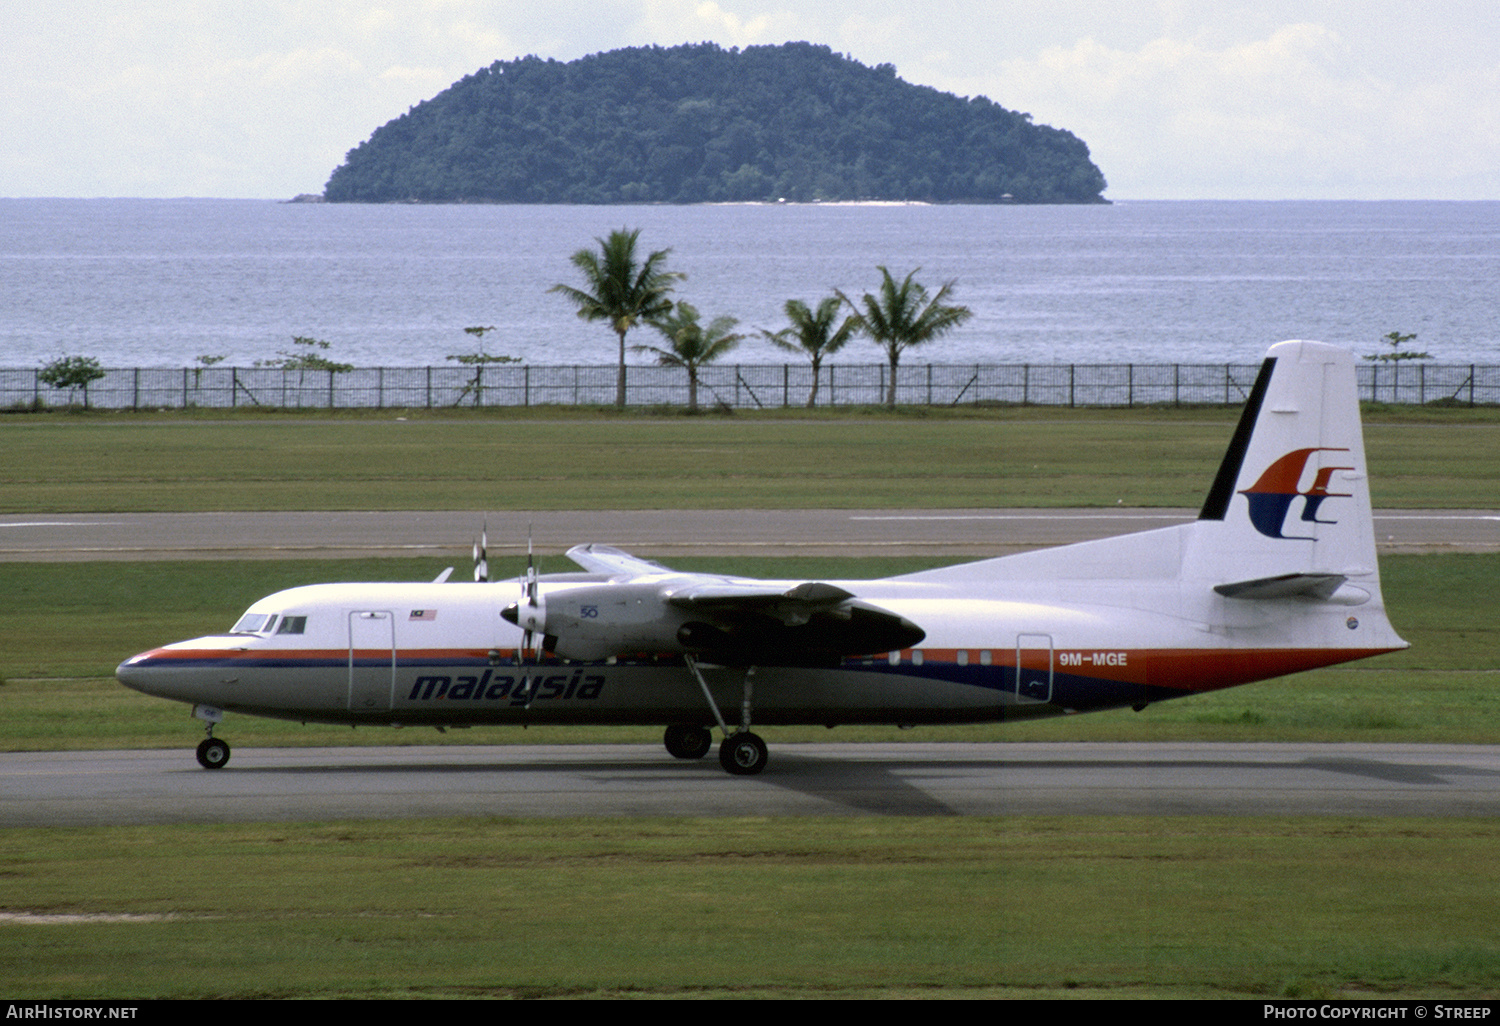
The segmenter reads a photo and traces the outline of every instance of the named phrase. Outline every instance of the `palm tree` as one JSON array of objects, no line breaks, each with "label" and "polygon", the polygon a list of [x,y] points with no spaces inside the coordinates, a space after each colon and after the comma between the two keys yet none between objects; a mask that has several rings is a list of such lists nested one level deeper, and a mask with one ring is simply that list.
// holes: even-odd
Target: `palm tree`
[{"label": "palm tree", "polygon": [[890,366],[887,405],[894,408],[896,399],[896,374],[901,354],[907,349],[933,340],[946,334],[973,315],[968,307],[944,305],[956,282],[950,280],[930,299],[925,287],[913,280],[920,267],[909,274],[898,286],[886,267],[879,266],[883,278],[879,298],[866,292],[862,298],[863,308],[839,291],[839,297],[853,309],[858,328],[886,350]]},{"label": "palm tree", "polygon": [[762,329],[761,334],[779,348],[806,356],[811,360],[812,384],[806,407],[814,408],[818,392],[820,371],[823,359],[837,352],[859,330],[856,316],[847,317],[841,325],[833,327],[844,300],[836,294],[823,300],[814,313],[800,300],[788,300],[783,307],[791,326],[774,333]]},{"label": "palm tree", "polygon": [[607,239],[596,239],[600,250],[580,249],[569,258],[585,278],[585,288],[579,289],[563,284],[554,285],[549,291],[561,293],[578,307],[578,316],[587,321],[606,320],[619,339],[616,407],[624,407],[626,399],[625,339],[629,330],[639,324],[662,316],[670,311],[672,304],[668,296],[675,282],[683,279],[683,274],[665,270],[663,266],[670,250],[653,251],[644,262],[637,264],[635,249],[640,230],[621,229],[609,234]]},{"label": "palm tree", "polygon": [[689,412],[697,412],[698,372],[701,367],[718,359],[733,349],[746,336],[732,331],[738,322],[734,317],[724,316],[716,318],[705,328],[699,323],[699,311],[685,301],[676,304],[674,312],[652,321],[652,325],[668,340],[670,348],[642,345],[632,346],[634,351],[656,353],[659,365],[686,368],[689,376]]}]

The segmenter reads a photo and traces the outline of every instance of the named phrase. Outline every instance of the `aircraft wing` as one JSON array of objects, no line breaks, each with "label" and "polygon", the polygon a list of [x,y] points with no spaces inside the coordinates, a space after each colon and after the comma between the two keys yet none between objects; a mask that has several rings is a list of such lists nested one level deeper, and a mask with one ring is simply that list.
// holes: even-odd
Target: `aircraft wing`
[{"label": "aircraft wing", "polygon": [[547,648],[569,658],[590,659],[647,651],[692,654],[713,662],[736,665],[825,665],[845,657],[906,648],[922,641],[926,632],[906,618],[864,601],[843,588],[820,582],[767,582],[713,575],[680,573],[605,545],[584,545],[568,550],[568,557],[589,571],[612,575],[609,582],[547,590],[542,602],[524,611],[518,606],[504,613],[514,623],[524,619],[547,636]]},{"label": "aircraft wing", "polygon": [[686,609],[783,608],[808,612],[834,607],[855,597],[852,593],[829,584],[810,582],[786,589],[778,585],[756,583],[730,582],[707,579],[663,590],[663,595],[670,604]]},{"label": "aircraft wing", "polygon": [[668,572],[668,568],[656,562],[639,558],[611,546],[596,544],[573,546],[566,553],[567,557],[588,571],[599,573],[641,575]]}]

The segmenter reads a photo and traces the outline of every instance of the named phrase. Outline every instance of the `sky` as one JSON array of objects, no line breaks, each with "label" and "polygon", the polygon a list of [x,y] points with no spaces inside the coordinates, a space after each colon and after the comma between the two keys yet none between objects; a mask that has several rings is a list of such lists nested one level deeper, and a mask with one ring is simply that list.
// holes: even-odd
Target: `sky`
[{"label": "sky", "polygon": [[320,191],[334,168],[378,127],[484,65],[531,54],[564,61],[619,47],[711,41],[727,48],[810,40],[869,65],[892,63],[903,80],[966,96],[981,95],[1083,138],[1108,180],[1110,199],[1500,199],[1500,5],[1493,0],[893,0],[384,0],[50,0],[7,4],[0,11],[0,197],[156,197],[281,198]]}]

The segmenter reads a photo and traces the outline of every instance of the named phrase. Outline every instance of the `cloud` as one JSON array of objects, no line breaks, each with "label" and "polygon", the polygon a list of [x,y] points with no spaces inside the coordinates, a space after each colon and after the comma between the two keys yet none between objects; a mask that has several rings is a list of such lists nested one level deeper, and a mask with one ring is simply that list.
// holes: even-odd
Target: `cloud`
[{"label": "cloud", "polygon": [[[482,0],[395,0],[369,5],[347,0],[318,0],[253,8],[223,0],[115,0],[100,14],[73,0],[58,0],[24,16],[25,40],[0,80],[0,135],[26,144],[0,159],[0,195],[177,195],[278,196],[318,189],[347,149],[366,138],[374,128],[492,60],[512,56],[497,14],[515,20],[507,5]],[[4,14],[0,29],[15,27]]]},{"label": "cloud", "polygon": [[838,27],[840,37],[857,59],[867,63],[876,63],[875,55],[901,48],[902,42],[912,37],[912,27],[905,16],[899,13],[880,17],[873,17],[865,13],[857,13],[844,18]]},{"label": "cloud", "polygon": [[772,10],[746,18],[724,8],[714,0],[645,0],[637,32],[662,45],[710,40],[726,47],[738,47],[784,41],[786,34],[794,29],[798,19],[790,11]]},{"label": "cloud", "polygon": [[338,47],[325,46],[314,48],[299,48],[283,52],[266,52],[248,60],[231,61],[219,67],[201,73],[212,79],[239,78],[243,87],[276,90],[320,88],[332,83],[363,76],[365,70],[361,61],[351,53]]},{"label": "cloud", "polygon": [[1477,0],[1458,0],[1412,12],[1406,0],[1371,0],[1371,5],[1301,5],[1288,0],[1156,0],[1137,6],[1085,0],[1011,0],[1000,18],[989,0],[868,0],[858,5],[832,0],[558,0],[543,13],[523,0],[312,0],[250,4],[229,0],[53,0],[0,7],[0,138],[0,195],[191,195],[276,196],[317,189],[346,151],[384,123],[481,66],[530,53],[565,60],[620,46],[704,41],[739,47],[803,39],[826,44],[867,64],[893,62],[908,81],[992,99],[1087,140],[1116,197],[1406,196],[1476,198],[1500,197],[1500,62],[1492,51],[1500,7]]},{"label": "cloud", "polygon": [[1494,195],[1500,180],[1500,144],[1495,139],[1499,67],[1453,72],[1413,86],[1408,69],[1366,65],[1334,31],[1314,23],[1283,25],[1262,38],[1214,48],[1195,39],[1160,37],[1131,50],[1111,47],[1085,37],[1070,46],[1047,47],[1034,56],[1003,61],[996,73],[959,82],[961,91],[985,93],[1004,105],[1032,112],[1037,121],[1066,127],[1085,139],[1111,182],[1111,194],[1169,198],[1216,197]]}]

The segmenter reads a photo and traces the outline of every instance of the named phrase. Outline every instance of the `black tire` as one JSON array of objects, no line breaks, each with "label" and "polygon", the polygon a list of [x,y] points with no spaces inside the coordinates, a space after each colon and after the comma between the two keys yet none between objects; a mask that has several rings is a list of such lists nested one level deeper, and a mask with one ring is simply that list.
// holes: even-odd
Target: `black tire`
[{"label": "black tire", "polygon": [[665,729],[664,742],[667,751],[676,758],[692,760],[701,758],[712,748],[712,736],[709,730],[700,725],[670,725]]},{"label": "black tire", "polygon": [[767,748],[763,740],[753,733],[741,732],[731,736],[720,745],[719,756],[721,766],[729,773],[735,775],[752,775],[760,773],[765,767],[768,757]]},{"label": "black tire", "polygon": [[226,765],[230,757],[230,746],[222,740],[211,738],[200,743],[196,751],[197,760],[204,769],[220,769]]}]

